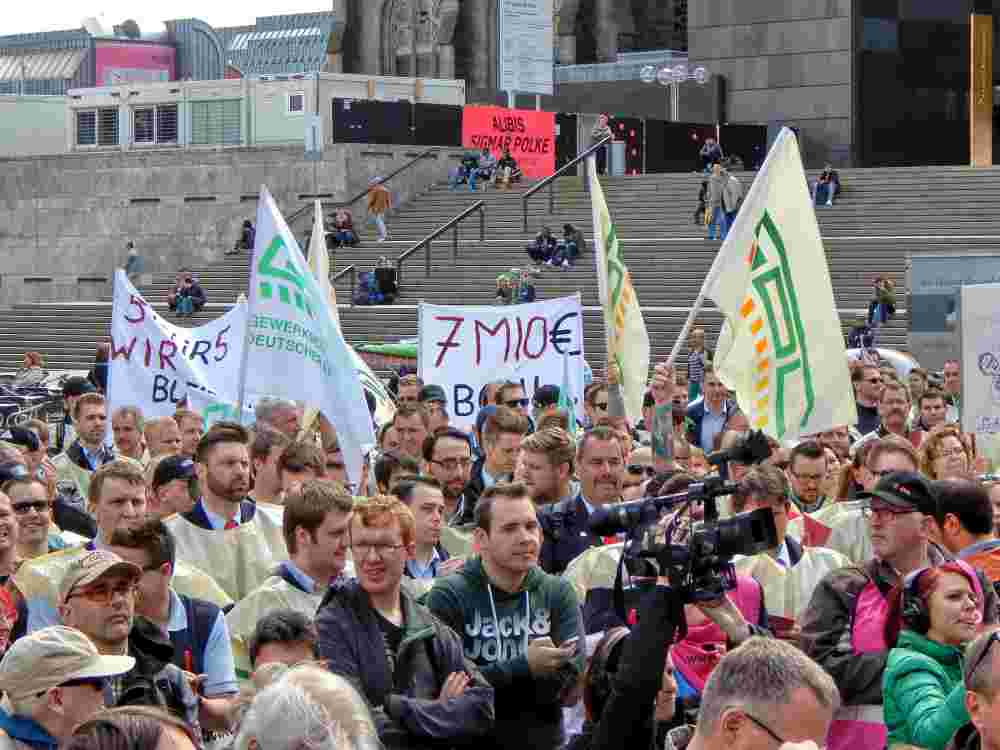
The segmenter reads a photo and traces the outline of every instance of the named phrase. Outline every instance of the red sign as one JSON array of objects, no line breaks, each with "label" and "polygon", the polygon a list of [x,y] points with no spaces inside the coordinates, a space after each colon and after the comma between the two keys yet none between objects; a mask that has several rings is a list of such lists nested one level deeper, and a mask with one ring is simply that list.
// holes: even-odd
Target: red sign
[{"label": "red sign", "polygon": [[174,80],[174,72],[176,57],[175,47],[167,45],[137,42],[97,41],[95,64],[96,80],[98,86],[111,86],[127,83],[166,81]]},{"label": "red sign", "polygon": [[550,176],[555,170],[555,113],[530,110],[509,109],[497,107],[480,107],[466,106],[463,111],[463,146],[480,151],[487,147],[499,160],[504,149],[509,149],[525,177],[539,179]]}]

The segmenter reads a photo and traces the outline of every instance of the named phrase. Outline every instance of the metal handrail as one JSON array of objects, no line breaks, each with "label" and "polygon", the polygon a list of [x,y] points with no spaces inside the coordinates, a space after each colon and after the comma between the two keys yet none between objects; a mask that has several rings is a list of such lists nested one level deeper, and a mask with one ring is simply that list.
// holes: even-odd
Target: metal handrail
[{"label": "metal handrail", "polygon": [[446,232],[453,229],[453,260],[457,262],[458,252],[458,225],[472,213],[479,212],[480,216],[480,242],[485,242],[485,207],[487,203],[483,200],[479,200],[403,253],[396,260],[396,277],[397,287],[402,285],[402,266],[403,262],[422,247],[426,247],[425,260],[425,277],[430,277],[431,255],[431,245],[433,241]]},{"label": "metal handrail", "polygon": [[[593,153],[612,142],[614,136],[608,136],[589,147],[548,177],[544,179],[522,195],[523,231],[528,232],[528,200],[536,193],[547,186],[549,190],[549,214],[554,213],[554,180],[565,172],[577,165]],[[588,179],[585,174],[584,179]]]},{"label": "metal handrail", "polygon": [[[419,162],[435,152],[435,148],[429,148],[419,155],[381,180],[382,185],[386,183],[403,172],[409,169]],[[366,188],[348,201],[342,202],[338,202],[331,204],[337,208],[342,208],[349,207],[366,196],[371,188]],[[285,220],[289,226],[300,217],[300,216],[311,208],[311,202],[307,204],[294,212]]]},{"label": "metal handrail", "polygon": [[357,270],[356,265],[352,264],[334,274],[330,278],[331,287],[335,286],[337,281],[346,275],[350,275],[350,306],[353,307],[354,305],[353,299],[355,295],[353,293],[357,285],[356,281],[357,275]]}]

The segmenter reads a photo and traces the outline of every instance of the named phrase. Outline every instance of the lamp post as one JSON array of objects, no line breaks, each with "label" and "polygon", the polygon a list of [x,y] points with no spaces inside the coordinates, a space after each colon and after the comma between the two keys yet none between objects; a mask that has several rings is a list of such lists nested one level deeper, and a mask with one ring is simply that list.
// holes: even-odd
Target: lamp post
[{"label": "lamp post", "polygon": [[687,63],[680,63],[673,66],[665,65],[658,68],[652,65],[643,66],[640,71],[640,80],[644,83],[650,84],[657,83],[665,87],[670,87],[669,109],[668,120],[675,122],[679,122],[679,88],[681,83],[690,80],[696,81],[701,86],[708,82],[711,75],[704,66],[692,66]]}]

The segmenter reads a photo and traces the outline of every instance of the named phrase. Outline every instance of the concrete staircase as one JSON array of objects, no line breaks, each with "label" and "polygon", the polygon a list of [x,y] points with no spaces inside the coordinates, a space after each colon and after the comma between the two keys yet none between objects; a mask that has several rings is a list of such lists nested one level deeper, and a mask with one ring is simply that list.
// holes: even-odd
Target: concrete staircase
[{"label": "concrete staircase", "polygon": [[[842,321],[864,316],[875,274],[891,275],[900,291],[901,314],[880,334],[880,345],[905,349],[905,270],[907,253],[1000,252],[1000,225],[993,216],[1000,201],[1000,169],[928,168],[843,170],[844,193],[835,207],[817,210]],[[458,228],[458,255],[453,257],[452,232],[433,244],[431,276],[425,277],[423,252],[413,255],[403,267],[400,299],[392,306],[350,308],[347,276],[337,286],[345,335],[351,343],[390,341],[416,336],[416,305],[420,300],[448,304],[492,304],[497,273],[529,263],[523,247],[543,223],[559,234],[563,223],[573,222],[591,239],[590,203],[577,176],[558,179],[554,214],[549,215],[547,192],[536,195],[529,206],[529,233],[522,231],[521,191],[473,193],[438,185],[388,218],[391,242],[377,244],[362,215],[355,214],[363,246],[338,252],[337,269],[353,264],[360,270],[370,270],[381,255],[393,259],[477,200],[486,200],[487,242],[479,242],[479,219],[474,215]],[[693,173],[605,179],[605,190],[646,319],[656,359],[666,357],[721,243],[703,239],[704,229],[691,222],[701,177]],[[111,297],[100,302],[17,307],[0,311],[0,369],[15,368],[25,350],[44,352],[51,368],[89,368],[96,343],[107,335]],[[587,355],[595,369],[602,370],[603,342],[592,250],[589,246],[574,269],[567,272],[546,268],[536,283],[539,299],[580,292],[584,301]],[[211,301],[193,323],[219,315],[248,285],[248,257],[235,255],[195,270]],[[173,275],[163,274],[141,291],[163,311]],[[721,316],[710,306],[698,318],[713,339],[721,323]],[[312,222],[308,211],[291,229],[302,237]],[[740,175],[748,188],[754,175]]]}]

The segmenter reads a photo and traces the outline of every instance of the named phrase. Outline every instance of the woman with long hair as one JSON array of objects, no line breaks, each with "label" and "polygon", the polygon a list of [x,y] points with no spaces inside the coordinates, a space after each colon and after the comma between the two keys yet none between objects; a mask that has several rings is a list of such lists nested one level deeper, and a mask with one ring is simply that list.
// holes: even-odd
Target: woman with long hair
[{"label": "woman with long hair", "polygon": [[883,677],[884,716],[888,734],[887,745],[910,744],[929,750],[943,750],[955,731],[970,720],[964,703],[965,689],[963,678],[963,647],[975,638],[982,620],[983,593],[978,577],[973,568],[961,561],[951,561],[935,567],[923,568],[911,574],[890,594],[885,639],[890,648]]}]

